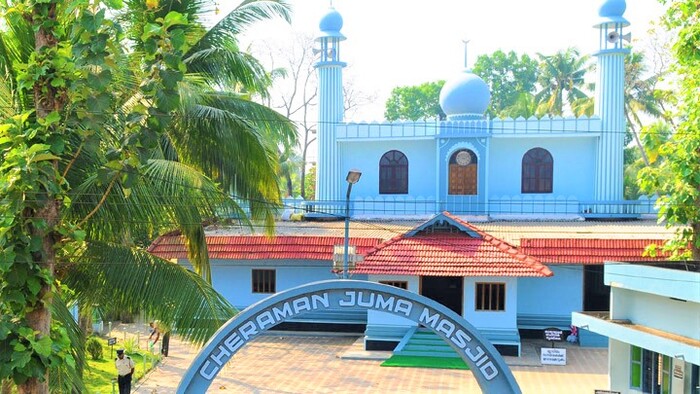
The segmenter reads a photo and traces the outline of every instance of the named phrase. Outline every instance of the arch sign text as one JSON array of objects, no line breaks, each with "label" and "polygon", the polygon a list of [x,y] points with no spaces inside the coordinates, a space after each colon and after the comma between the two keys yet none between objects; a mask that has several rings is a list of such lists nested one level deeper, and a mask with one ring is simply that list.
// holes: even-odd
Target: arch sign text
[{"label": "arch sign text", "polygon": [[414,321],[430,329],[447,342],[464,360],[470,368],[484,393],[517,393],[521,392],[510,370],[494,347],[480,335],[478,331],[462,317],[440,304],[423,296],[394,287],[372,282],[352,280],[330,280],[308,284],[275,294],[249,307],[225,323],[199,353],[181,381],[177,393],[182,394],[204,393],[222,368],[238,350],[258,335],[280,323],[308,312],[331,309],[356,308],[386,312]]}]

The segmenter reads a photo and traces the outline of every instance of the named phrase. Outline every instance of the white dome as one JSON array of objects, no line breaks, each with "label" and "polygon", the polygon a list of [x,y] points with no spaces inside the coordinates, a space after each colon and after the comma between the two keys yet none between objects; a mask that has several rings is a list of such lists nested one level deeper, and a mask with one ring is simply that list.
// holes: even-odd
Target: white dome
[{"label": "white dome", "polygon": [[487,84],[478,76],[471,72],[471,70],[465,70],[456,77],[447,81],[441,90],[439,99],[442,110],[448,117],[462,115],[478,115],[483,116],[489,106],[491,97],[490,90]]}]

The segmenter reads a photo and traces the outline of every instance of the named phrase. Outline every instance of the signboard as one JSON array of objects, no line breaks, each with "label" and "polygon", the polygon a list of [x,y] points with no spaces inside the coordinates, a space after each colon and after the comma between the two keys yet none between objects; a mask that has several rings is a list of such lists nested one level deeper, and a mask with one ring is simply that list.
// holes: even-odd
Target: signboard
[{"label": "signboard", "polygon": [[545,340],[554,342],[555,341],[559,341],[559,342],[564,340],[563,331],[557,328],[546,328],[544,331],[544,338]]},{"label": "signboard", "polygon": [[117,342],[117,338],[115,337],[110,337],[112,338],[108,338],[108,346],[112,346],[116,344]]},{"label": "signboard", "polygon": [[184,375],[177,390],[178,394],[206,392],[212,381],[236,352],[260,334],[282,322],[304,313],[343,309],[361,309],[381,311],[402,317],[422,325],[431,330],[451,346],[469,367],[484,394],[521,394],[520,389],[512,373],[501,355],[481,333],[461,316],[439,303],[420,295],[388,285],[364,281],[350,280],[330,280],[307,284],[275,294],[249,307],[232,318],[222,326],[197,355]]},{"label": "signboard", "polygon": [[684,369],[682,365],[674,365],[673,372],[673,377],[679,379],[684,379]]},{"label": "signboard", "polygon": [[541,365],[566,365],[566,349],[560,348],[541,348]]},{"label": "signboard", "polygon": [[595,389],[594,394],[621,394],[621,392],[617,391],[605,390]]}]

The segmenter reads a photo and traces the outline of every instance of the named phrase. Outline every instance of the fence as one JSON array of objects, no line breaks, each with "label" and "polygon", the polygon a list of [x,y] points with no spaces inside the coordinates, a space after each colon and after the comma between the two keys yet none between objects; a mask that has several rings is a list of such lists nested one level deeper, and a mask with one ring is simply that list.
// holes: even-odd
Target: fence
[{"label": "fence", "polygon": [[[356,198],[350,201],[350,216],[379,217],[428,216],[444,211],[448,211],[456,215],[517,216],[568,217],[573,216],[588,218],[642,218],[648,216],[656,216],[658,211],[655,206],[656,198],[641,197],[637,200],[581,201],[572,196],[556,196],[517,195],[492,197],[486,202],[476,196],[450,196],[444,200],[438,200],[433,197],[387,196]],[[344,218],[346,201],[305,201],[300,198],[284,200],[283,206],[285,211],[293,213],[302,213],[320,216]]]}]

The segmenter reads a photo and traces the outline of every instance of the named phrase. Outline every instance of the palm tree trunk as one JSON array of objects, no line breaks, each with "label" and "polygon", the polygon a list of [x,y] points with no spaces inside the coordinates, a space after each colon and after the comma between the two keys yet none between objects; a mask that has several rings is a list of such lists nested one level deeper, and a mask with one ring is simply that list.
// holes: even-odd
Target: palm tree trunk
[{"label": "palm tree trunk", "polygon": [[86,337],[92,333],[92,308],[89,306],[81,306],[78,311],[78,322],[81,329]]},{"label": "palm tree trunk", "polygon": [[300,194],[302,198],[302,199],[306,200],[305,182],[306,176],[306,160],[308,148],[308,144],[305,144],[303,149],[302,150],[301,170],[300,183]]},{"label": "palm tree trunk", "polygon": [[636,130],[632,121],[629,115],[630,114],[626,114],[627,121],[636,144],[638,147],[642,158],[644,162],[647,168],[650,164],[649,160],[643,145]]},{"label": "palm tree trunk", "polygon": [[[45,220],[46,226],[32,226],[30,229],[32,236],[42,238],[42,250],[32,256],[33,261],[47,273],[49,280],[43,280],[39,295],[40,302],[30,306],[31,310],[26,316],[27,323],[37,334],[37,339],[50,335],[51,317],[51,312],[49,308],[52,302],[51,283],[54,273],[56,252],[54,248],[60,237],[52,231],[58,222],[60,210],[60,203],[49,190],[43,190],[47,197],[43,206],[38,209],[26,211],[26,217],[31,220]],[[39,52],[43,47],[56,47],[58,41],[51,28],[50,24],[41,22],[48,20],[57,23],[57,6],[56,1],[46,5],[42,4],[34,5],[32,11],[33,25],[40,26],[35,33],[35,51]],[[54,110],[60,110],[64,107],[57,89],[53,87],[47,77],[43,77],[34,84],[34,100],[37,118],[44,118]],[[33,377],[18,386],[19,394],[49,394],[49,384],[48,369],[42,378]],[[57,184],[57,179],[48,179],[49,187]],[[56,176],[58,164],[54,159],[54,169],[53,176]],[[46,14],[42,14],[42,10],[46,10]]]},{"label": "palm tree trunk", "polygon": [[700,247],[698,243],[700,240],[700,222],[691,223],[692,234],[691,239],[691,252],[693,261],[700,261]]},{"label": "palm tree trunk", "polygon": [[[39,292],[39,298],[40,302],[31,306],[32,310],[26,314],[27,325],[32,328],[37,333],[37,339],[50,335],[51,313],[49,306],[52,302],[51,289],[51,283],[44,281]],[[49,278],[53,278],[55,263],[55,245],[57,240],[53,232],[48,232],[41,228],[34,227],[31,231],[33,236],[42,237],[42,251],[33,255],[34,262],[49,274]],[[46,370],[42,379],[35,377],[29,378],[25,383],[18,385],[19,394],[49,394],[49,389],[48,370]],[[43,208],[28,215],[38,219],[43,218],[48,224],[47,228],[52,229],[58,221],[59,206],[60,202],[54,199],[49,199]]]},{"label": "palm tree trunk", "polygon": [[12,389],[13,385],[11,380],[7,379],[2,381],[2,385],[0,389],[0,394],[12,394]]}]

